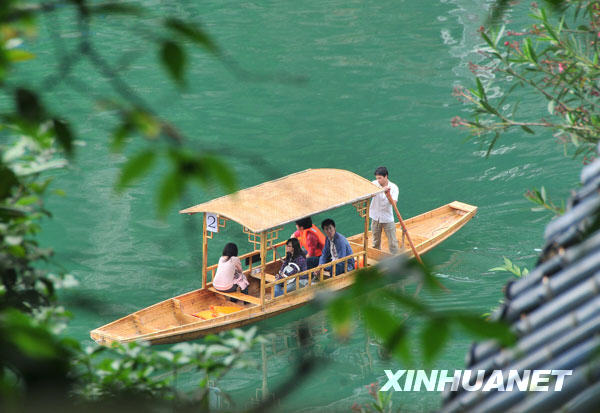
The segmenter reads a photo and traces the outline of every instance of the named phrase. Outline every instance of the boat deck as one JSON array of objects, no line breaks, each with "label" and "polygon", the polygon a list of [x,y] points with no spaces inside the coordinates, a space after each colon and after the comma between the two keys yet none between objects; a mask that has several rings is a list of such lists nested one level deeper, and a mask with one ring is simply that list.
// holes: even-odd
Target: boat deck
[{"label": "boat deck", "polygon": [[[454,202],[404,221],[406,227],[409,235],[413,243],[419,254],[423,254],[436,245],[430,241],[443,237],[440,241],[446,238],[453,233],[453,229],[458,225],[458,228],[466,223],[462,218],[466,215],[474,212],[477,208],[470,205],[455,201]],[[389,244],[384,232],[383,232],[380,250],[373,249],[369,248],[368,259],[384,258],[389,255]],[[398,221],[396,224],[396,235],[399,242],[400,253],[406,253],[412,256],[413,254],[407,239],[405,237],[403,242],[403,233],[401,225]],[[348,238],[354,250],[362,251],[364,235],[361,233]],[[368,239],[372,241],[372,231],[368,231]]]}]

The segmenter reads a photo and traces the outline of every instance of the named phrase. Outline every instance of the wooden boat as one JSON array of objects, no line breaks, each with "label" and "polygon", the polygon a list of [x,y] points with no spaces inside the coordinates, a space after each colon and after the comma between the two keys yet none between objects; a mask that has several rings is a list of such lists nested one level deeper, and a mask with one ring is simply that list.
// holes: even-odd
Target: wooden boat
[{"label": "wooden boat", "polygon": [[[340,290],[352,284],[357,269],[335,275],[335,263],[342,262],[347,270],[349,259],[356,259],[360,266],[370,266],[391,255],[387,250],[372,248],[369,243],[369,208],[371,198],[383,191],[380,187],[352,172],[336,169],[310,169],[271,181],[180,211],[184,214],[203,213],[203,237],[202,288],[166,300],[131,314],[91,331],[91,338],[101,344],[144,340],[154,344],[180,342],[256,322],[296,308],[310,301],[319,289]],[[284,225],[305,217],[337,208],[348,204],[353,204],[364,223],[364,232],[348,237],[353,250],[352,255],[281,280],[274,279],[281,265],[276,249],[284,249],[285,241],[277,242],[278,236]],[[237,222],[248,236],[253,251],[239,256],[242,263],[248,262],[244,271],[250,282],[248,294],[220,292],[213,288],[211,281],[218,265],[207,265],[207,242],[231,221]],[[465,225],[476,213],[477,207],[455,201],[404,221],[408,232],[420,256],[432,249]],[[397,222],[397,236],[402,242],[400,253],[413,255]],[[308,277],[308,285],[301,287],[298,278],[309,273],[319,276]],[[284,289],[284,295],[274,297],[274,286],[280,283]],[[295,291],[286,291],[289,279],[296,285]],[[230,302],[230,297],[238,299],[237,303]]]}]

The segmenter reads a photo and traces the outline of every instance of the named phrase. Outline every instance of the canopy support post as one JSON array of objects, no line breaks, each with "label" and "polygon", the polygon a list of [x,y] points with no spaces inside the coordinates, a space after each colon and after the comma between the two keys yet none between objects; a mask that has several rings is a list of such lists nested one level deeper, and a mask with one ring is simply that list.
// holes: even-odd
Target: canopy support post
[{"label": "canopy support post", "polygon": [[261,278],[260,293],[261,307],[264,311],[265,301],[265,273],[266,269],[267,249],[267,231],[262,231],[260,238],[260,246],[261,268]]},{"label": "canopy support post", "polygon": [[369,220],[370,202],[366,202],[366,207],[364,219],[364,229],[363,244],[364,250],[363,265],[365,269],[367,267],[368,253],[368,244]]},{"label": "canopy support post", "polygon": [[202,243],[202,289],[206,289],[207,283],[207,259],[208,261],[207,252],[207,244],[208,240],[207,233],[207,221],[206,212],[202,213],[203,218],[203,222]]},{"label": "canopy support post", "polygon": [[370,202],[370,197],[361,201],[359,201],[353,204],[357,211],[360,217],[364,218],[363,248],[363,267],[367,268],[368,244],[369,218]]}]

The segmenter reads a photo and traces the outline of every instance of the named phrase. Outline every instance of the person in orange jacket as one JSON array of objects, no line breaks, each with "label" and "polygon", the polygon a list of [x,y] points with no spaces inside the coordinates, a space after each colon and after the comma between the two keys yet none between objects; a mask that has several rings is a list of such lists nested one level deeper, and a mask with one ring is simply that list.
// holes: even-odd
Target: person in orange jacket
[{"label": "person in orange jacket", "polygon": [[307,268],[310,269],[316,267],[319,262],[319,258],[325,245],[326,237],[317,226],[312,223],[311,217],[307,217],[296,221],[296,225],[297,231],[294,232],[293,236],[299,240],[300,244],[306,251]]}]

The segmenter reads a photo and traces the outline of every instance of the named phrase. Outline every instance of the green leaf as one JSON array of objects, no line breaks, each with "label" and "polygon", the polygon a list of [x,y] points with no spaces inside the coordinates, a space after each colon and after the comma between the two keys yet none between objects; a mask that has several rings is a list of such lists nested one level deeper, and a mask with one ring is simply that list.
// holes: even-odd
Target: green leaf
[{"label": "green leaf", "polygon": [[5,166],[0,164],[0,200],[4,199],[10,195],[13,187],[19,185],[19,181],[18,179],[12,170]]},{"label": "green leaf", "polygon": [[108,358],[104,359],[95,366],[96,369],[103,371],[109,372],[113,372],[114,371],[113,366],[113,361],[115,361],[111,358]]},{"label": "green leaf", "polygon": [[387,339],[394,329],[394,325],[398,323],[386,310],[370,305],[363,307],[363,313],[365,322],[372,331],[381,338]]},{"label": "green leaf", "polygon": [[53,119],[54,129],[55,135],[57,140],[69,156],[73,154],[73,142],[74,138],[70,128],[69,124],[65,122],[55,118]]},{"label": "green leaf", "polygon": [[466,330],[482,338],[495,339],[499,341],[502,345],[507,346],[512,345],[515,341],[516,337],[510,330],[509,326],[502,322],[487,321],[478,316],[469,314],[458,314],[453,316],[456,321]]},{"label": "green leaf", "polygon": [[161,123],[155,116],[148,112],[140,109],[135,109],[128,114],[128,123],[135,127],[148,138],[156,138],[160,134],[162,127]]},{"label": "green leaf", "polygon": [[532,129],[525,125],[521,125],[521,128],[526,132],[530,134],[535,134],[535,133]]},{"label": "green leaf", "polygon": [[191,24],[175,18],[168,18],[165,22],[165,26],[170,29],[184,36],[190,40],[204,47],[212,53],[217,55],[219,51],[217,47],[208,34],[203,31],[196,25]]},{"label": "green leaf", "polygon": [[21,206],[25,206],[30,205],[39,201],[39,197],[38,197],[34,195],[29,195],[31,196],[26,196],[19,199],[15,204],[16,205]]},{"label": "green leaf", "polygon": [[23,353],[32,358],[38,360],[43,359],[54,358],[57,354],[57,350],[55,345],[52,340],[51,336],[42,330],[37,331],[32,328],[30,329],[18,329],[10,333],[9,338]]},{"label": "green leaf", "polygon": [[117,185],[117,190],[121,191],[127,186],[147,173],[151,168],[154,162],[156,155],[153,150],[145,150],[128,159],[128,160],[122,168]]},{"label": "green leaf", "polygon": [[406,335],[407,331],[405,326],[398,321],[390,312],[380,307],[369,304],[362,306],[362,312],[365,325],[382,341],[384,346],[387,351],[401,358],[408,365],[411,361],[411,356]]},{"label": "green leaf", "polygon": [[495,36],[495,38],[494,42],[495,46],[497,46],[504,33],[505,29],[505,25],[502,25],[500,28],[500,30],[498,32]]},{"label": "green leaf", "polygon": [[488,148],[486,152],[486,158],[488,158],[492,151],[495,145],[500,137],[500,135],[498,131],[496,131],[492,140],[488,146]]},{"label": "green leaf", "polygon": [[332,301],[328,306],[329,314],[331,321],[335,324],[342,324],[346,323],[350,320],[352,313],[353,308],[350,301],[346,297],[341,296]]},{"label": "green leaf", "polygon": [[484,40],[491,48],[495,50],[496,48],[496,46],[492,42],[488,36],[483,32],[482,31],[481,35]]},{"label": "green leaf", "polygon": [[111,150],[115,152],[119,152],[123,149],[126,137],[134,130],[134,127],[130,121],[124,121],[114,130],[112,135]]},{"label": "green leaf", "polygon": [[45,112],[41,103],[36,93],[24,88],[17,88],[15,94],[16,109],[18,114],[24,119],[31,122],[41,122]]},{"label": "green leaf", "polygon": [[491,106],[487,101],[488,100],[481,100],[480,103],[482,107],[490,113],[492,114],[499,115],[498,111]]},{"label": "green leaf", "polygon": [[433,319],[426,324],[421,333],[421,341],[425,362],[429,363],[434,360],[436,356],[440,353],[449,336],[449,328],[447,320]]},{"label": "green leaf", "polygon": [[428,307],[420,301],[409,295],[405,294],[401,294],[386,288],[385,292],[386,296],[390,297],[408,309],[421,313],[425,313],[429,311]]},{"label": "green leaf", "polygon": [[532,62],[537,63],[537,57],[530,38],[527,38],[525,41],[525,45],[526,45],[525,49],[528,56]]},{"label": "green leaf", "polygon": [[479,94],[480,99],[485,101],[487,99],[484,88],[479,78],[477,76],[476,78],[476,82]]},{"label": "green leaf", "polygon": [[21,245],[13,245],[8,247],[8,252],[9,250],[10,254],[16,257],[23,258],[26,256],[26,252],[25,248]]},{"label": "green leaf", "polygon": [[330,319],[337,334],[345,338],[350,334],[351,319],[353,307],[351,301],[345,297],[341,296],[331,302],[328,306],[328,314]]},{"label": "green leaf", "polygon": [[35,55],[33,53],[20,49],[10,49],[5,52],[8,60],[14,63],[27,61],[35,58]]},{"label": "green leaf", "polygon": [[237,188],[236,178],[231,169],[227,164],[220,159],[214,156],[209,155],[205,155],[201,160],[210,172],[217,180],[226,191],[230,193],[234,192]]},{"label": "green leaf", "polygon": [[547,196],[546,191],[544,186],[541,187],[541,193],[540,191],[541,197],[541,199],[545,202],[547,200]]},{"label": "green leaf", "polygon": [[158,197],[158,211],[160,216],[164,217],[172,204],[179,199],[183,192],[185,184],[184,179],[185,177],[176,172],[172,172],[165,176],[159,188]]},{"label": "green leaf", "polygon": [[0,206],[0,217],[5,218],[23,217],[27,215],[25,210],[21,209],[13,208],[12,207]]},{"label": "green leaf", "polygon": [[161,60],[174,80],[181,85],[184,83],[184,69],[186,58],[183,49],[175,42],[169,40],[164,42],[163,43],[161,49]]}]

